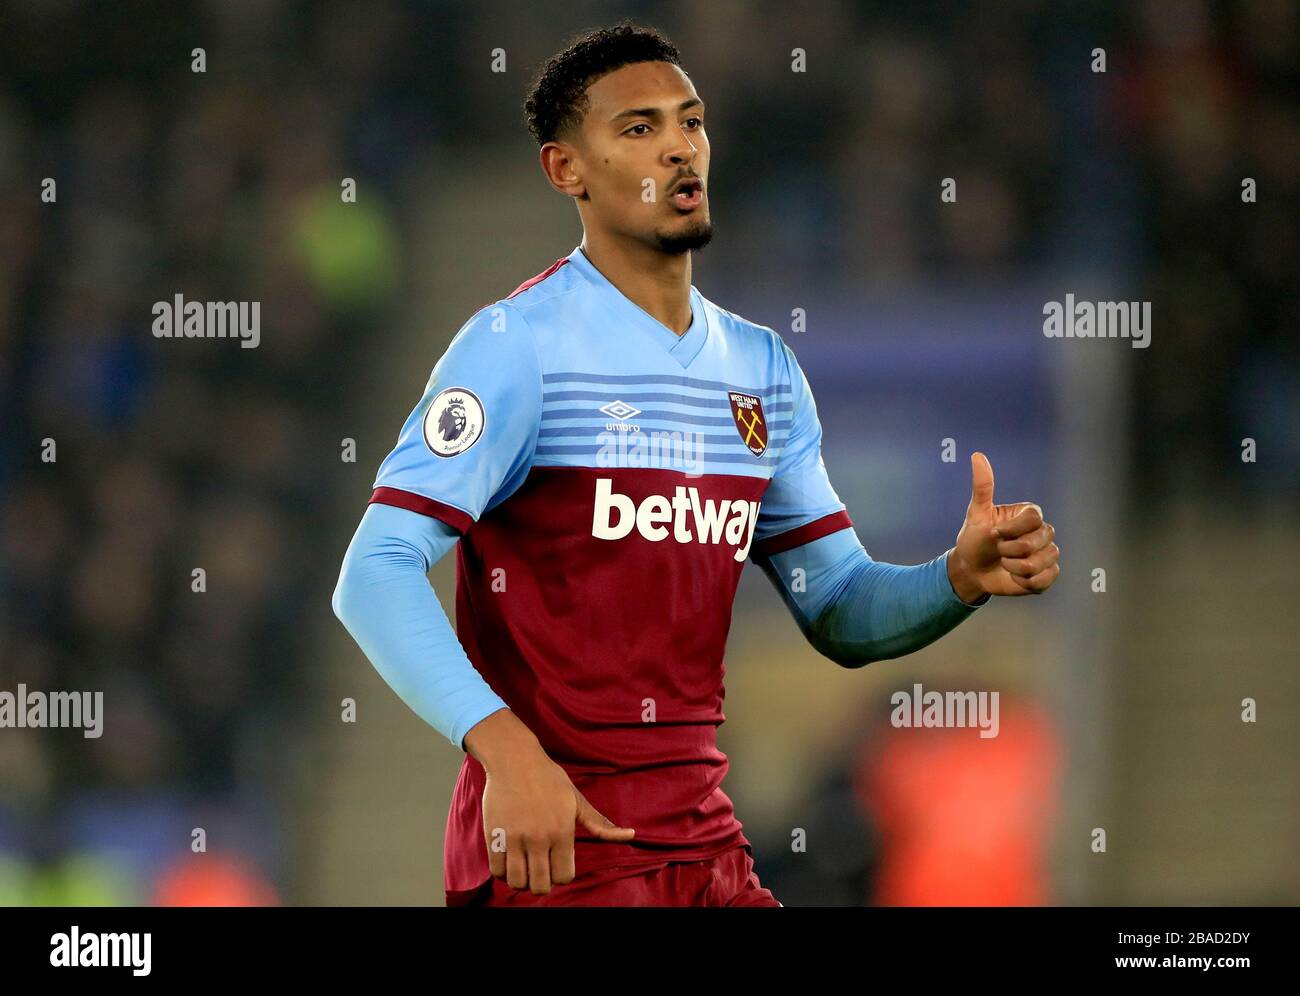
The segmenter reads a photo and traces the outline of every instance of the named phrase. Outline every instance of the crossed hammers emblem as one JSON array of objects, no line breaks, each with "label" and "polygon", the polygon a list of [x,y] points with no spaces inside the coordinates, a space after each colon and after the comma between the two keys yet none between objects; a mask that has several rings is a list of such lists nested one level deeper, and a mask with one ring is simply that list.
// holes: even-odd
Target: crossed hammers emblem
[{"label": "crossed hammers emblem", "polygon": [[757,396],[731,391],[729,398],[738,432],[745,446],[758,457],[765,452],[767,445],[766,430],[761,401]]}]

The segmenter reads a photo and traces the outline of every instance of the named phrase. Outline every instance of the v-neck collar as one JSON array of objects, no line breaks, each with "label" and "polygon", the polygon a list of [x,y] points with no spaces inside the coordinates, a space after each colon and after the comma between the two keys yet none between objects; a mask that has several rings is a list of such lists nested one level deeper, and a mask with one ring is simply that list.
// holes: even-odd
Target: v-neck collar
[{"label": "v-neck collar", "polygon": [[683,368],[687,368],[699,353],[708,337],[709,331],[708,315],[701,296],[692,284],[690,291],[692,321],[687,330],[679,335],[651,315],[625,295],[595,267],[579,245],[567,258],[571,265],[575,266],[591,281],[605,292],[605,296],[619,316],[654,340]]}]

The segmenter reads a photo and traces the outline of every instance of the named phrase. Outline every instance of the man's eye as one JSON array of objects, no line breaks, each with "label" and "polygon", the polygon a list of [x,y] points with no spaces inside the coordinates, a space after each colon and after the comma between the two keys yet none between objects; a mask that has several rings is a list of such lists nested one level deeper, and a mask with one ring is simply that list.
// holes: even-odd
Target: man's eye
[{"label": "man's eye", "polygon": [[702,127],[702,121],[697,117],[693,117],[689,119],[686,122],[689,126],[693,121],[695,128]]},{"label": "man's eye", "polygon": [[[629,128],[627,133],[634,133],[639,128],[643,128],[647,129],[650,127],[644,123],[639,123]],[[645,132],[640,132],[636,134],[645,134]]]}]

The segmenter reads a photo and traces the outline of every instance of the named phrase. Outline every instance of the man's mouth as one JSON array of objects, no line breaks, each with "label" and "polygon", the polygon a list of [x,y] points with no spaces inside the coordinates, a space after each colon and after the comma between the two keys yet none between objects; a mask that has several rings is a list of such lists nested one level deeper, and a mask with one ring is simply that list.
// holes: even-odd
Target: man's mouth
[{"label": "man's mouth", "polygon": [[670,199],[674,206],[680,210],[685,211],[693,210],[702,203],[703,195],[703,182],[697,178],[688,178],[683,180],[676,186]]}]

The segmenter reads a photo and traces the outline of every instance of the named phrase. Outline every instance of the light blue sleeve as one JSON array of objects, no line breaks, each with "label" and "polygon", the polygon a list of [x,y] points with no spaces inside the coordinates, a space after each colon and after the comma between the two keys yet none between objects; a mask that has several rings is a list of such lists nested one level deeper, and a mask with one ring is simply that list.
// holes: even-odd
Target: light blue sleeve
[{"label": "light blue sleeve", "polygon": [[504,501],[522,483],[530,468],[540,425],[542,398],[542,371],[531,329],[520,310],[507,299],[481,309],[460,329],[433,370],[421,398],[404,422],[395,446],[378,468],[372,500],[438,517],[463,533],[486,511]]},{"label": "light blue sleeve", "polygon": [[852,527],[837,531],[788,550],[754,558],[773,583],[810,643],[822,654],[844,667],[859,667],[870,662],[898,657],[920,649],[956,627],[990,599],[987,594],[976,604],[965,603],[955,592],[947,575],[947,553],[923,565],[903,566],[874,561],[867,553]]},{"label": "light blue sleeve", "polygon": [[[760,549],[773,538],[845,510],[845,506],[830,483],[821,452],[822,431],[812,391],[792,351],[783,341],[780,345],[783,352],[792,392],[792,423],[775,473],[763,496],[755,531],[755,546]],[[834,528],[843,528],[850,523],[846,519]]]},{"label": "light blue sleeve", "polygon": [[426,575],[429,568],[453,548],[460,534],[439,519],[382,504],[369,505],[347,551],[332,600],[332,608],[382,677],[410,708],[462,750],[464,736],[476,723],[506,706],[469,661]]}]

